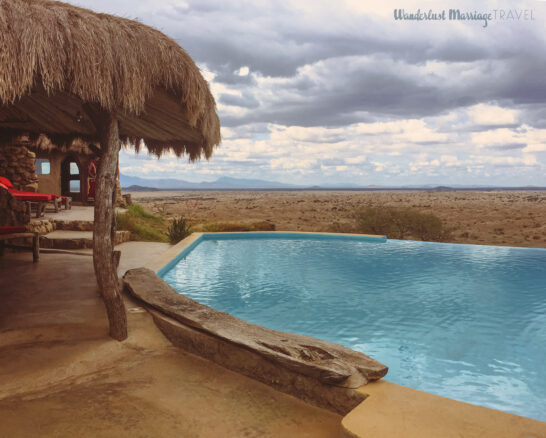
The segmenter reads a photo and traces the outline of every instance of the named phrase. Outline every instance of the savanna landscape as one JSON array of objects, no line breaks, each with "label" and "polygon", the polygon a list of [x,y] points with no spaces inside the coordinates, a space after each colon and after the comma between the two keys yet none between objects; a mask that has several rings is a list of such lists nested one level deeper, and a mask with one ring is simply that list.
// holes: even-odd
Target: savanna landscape
[{"label": "savanna landscape", "polygon": [[[365,232],[358,229],[358,214],[367,206],[376,207],[379,211],[387,209],[403,210],[408,209],[435,216],[442,222],[443,236],[437,240],[459,243],[532,247],[546,248],[546,192],[542,191],[177,191],[131,192],[133,201],[143,206],[146,211],[165,219],[185,218],[195,231],[236,231],[245,226],[258,230],[341,232]],[[403,238],[420,238],[409,234]]]}]

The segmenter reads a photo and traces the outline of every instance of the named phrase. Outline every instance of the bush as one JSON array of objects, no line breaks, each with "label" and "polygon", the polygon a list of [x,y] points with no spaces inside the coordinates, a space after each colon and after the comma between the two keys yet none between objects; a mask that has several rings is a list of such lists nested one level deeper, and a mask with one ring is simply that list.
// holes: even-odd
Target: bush
[{"label": "bush", "polygon": [[366,206],[357,211],[355,215],[355,228],[358,233],[385,235],[389,238],[398,239],[405,239],[410,237],[426,241],[445,241],[448,237],[448,232],[444,229],[442,221],[438,217],[431,213],[423,213],[415,209],[409,208],[399,208],[380,206],[381,207]]},{"label": "bush", "polygon": [[171,223],[168,228],[167,234],[170,242],[174,244],[177,243],[186,237],[191,234],[190,227],[191,229],[190,223],[189,225],[188,221],[183,217],[173,219]]},{"label": "bush", "polygon": [[195,231],[208,232],[235,232],[258,231],[275,231],[275,224],[265,221],[261,221],[259,222],[254,222],[249,224],[233,222],[219,222],[203,224],[194,227]]}]

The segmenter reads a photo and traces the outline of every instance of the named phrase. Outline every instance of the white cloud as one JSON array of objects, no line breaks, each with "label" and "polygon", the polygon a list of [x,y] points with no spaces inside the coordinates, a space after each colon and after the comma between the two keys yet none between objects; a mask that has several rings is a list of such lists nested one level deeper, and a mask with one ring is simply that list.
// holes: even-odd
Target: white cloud
[{"label": "white cloud", "polygon": [[518,123],[519,119],[520,111],[515,109],[510,109],[492,105],[482,104],[471,106],[467,111],[469,119],[473,124],[480,125],[509,125]]},{"label": "white cloud", "polygon": [[237,74],[240,76],[248,76],[250,70],[248,66],[243,66],[238,70]]}]

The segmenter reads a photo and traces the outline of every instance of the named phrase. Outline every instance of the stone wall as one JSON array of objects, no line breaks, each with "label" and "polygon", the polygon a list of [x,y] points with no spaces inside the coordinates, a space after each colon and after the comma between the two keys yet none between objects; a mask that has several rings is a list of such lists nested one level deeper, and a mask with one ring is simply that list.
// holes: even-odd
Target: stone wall
[{"label": "stone wall", "polygon": [[23,146],[14,145],[0,147],[0,176],[8,178],[17,189],[31,191],[37,191],[38,185],[38,179],[36,174],[35,163],[36,158],[35,154]]},{"label": "stone wall", "polygon": [[30,221],[30,217],[26,212],[26,207],[24,203],[16,200],[7,190],[0,187],[0,225],[6,225],[10,226],[17,225],[27,225]]}]

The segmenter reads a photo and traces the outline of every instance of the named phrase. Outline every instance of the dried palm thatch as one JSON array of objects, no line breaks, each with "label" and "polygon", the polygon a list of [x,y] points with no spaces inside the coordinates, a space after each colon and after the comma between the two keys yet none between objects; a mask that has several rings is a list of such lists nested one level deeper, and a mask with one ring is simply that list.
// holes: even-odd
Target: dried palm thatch
[{"label": "dried palm thatch", "polygon": [[102,111],[115,114],[119,122],[121,140],[136,145],[143,141],[153,153],[159,155],[167,149],[172,149],[177,155],[188,154],[191,160],[203,156],[208,158],[220,140],[219,124],[214,101],[207,83],[190,57],[176,42],[154,29],[135,21],[91,11],[63,3],[49,0],[0,0],[0,140],[5,142],[22,133],[44,133],[56,144],[67,144],[78,138],[84,141],[93,142],[99,139],[96,115]]},{"label": "dried palm thatch", "polygon": [[72,153],[91,156],[92,155],[97,155],[97,150],[99,150],[100,146],[99,144],[85,141],[77,137],[72,139],[72,141],[67,141],[59,143],[54,143],[46,134],[41,134],[37,135],[20,135],[15,137],[12,142],[14,146],[23,146],[32,151],[46,153],[50,153],[53,151],[57,151],[63,153]]}]

